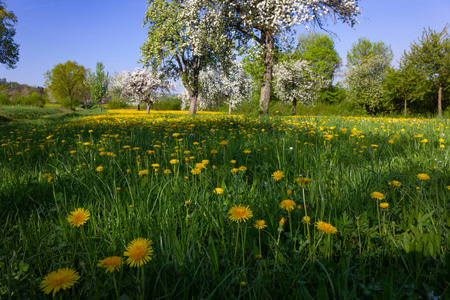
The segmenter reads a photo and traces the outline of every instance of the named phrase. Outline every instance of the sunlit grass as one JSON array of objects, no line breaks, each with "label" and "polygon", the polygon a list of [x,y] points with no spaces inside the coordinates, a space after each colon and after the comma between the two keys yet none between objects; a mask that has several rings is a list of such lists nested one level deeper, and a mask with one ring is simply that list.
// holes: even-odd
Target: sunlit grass
[{"label": "sunlit grass", "polygon": [[[0,298],[42,298],[41,282],[51,272],[66,268],[74,269],[81,277],[70,289],[57,291],[64,298],[97,298],[108,299],[121,296],[176,299],[214,297],[224,299],[249,298],[253,299],[280,298],[315,299],[389,298],[394,299],[427,297],[430,292],[448,298],[449,201],[450,189],[448,138],[450,125],[448,120],[332,117],[270,117],[252,118],[204,113],[193,117],[178,111],[160,111],[108,110],[108,113],[41,125],[35,123],[0,129],[0,214],[2,222],[0,232]],[[105,258],[115,264],[105,273]]]}]

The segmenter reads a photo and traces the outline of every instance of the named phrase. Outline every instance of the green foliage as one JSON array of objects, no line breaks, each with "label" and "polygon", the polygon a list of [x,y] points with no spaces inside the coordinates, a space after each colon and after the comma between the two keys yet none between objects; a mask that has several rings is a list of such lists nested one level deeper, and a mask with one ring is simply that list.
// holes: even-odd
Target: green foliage
[{"label": "green foliage", "polygon": [[128,107],[128,103],[124,100],[115,98],[113,98],[108,102],[107,107],[107,108],[111,109],[115,109],[126,108]]},{"label": "green foliage", "polygon": [[181,101],[177,95],[163,95],[158,99],[159,100],[152,105],[152,109],[157,110],[181,110]]},{"label": "green foliage", "polygon": [[388,101],[389,98],[384,86],[386,71],[392,60],[393,56],[391,48],[382,42],[371,42],[365,38],[359,38],[358,42],[354,44],[347,54],[347,70],[345,82],[348,88],[347,98],[352,102],[366,109],[368,113],[373,115],[382,112],[388,111],[392,109],[391,105]]},{"label": "green foliage", "polygon": [[339,103],[345,100],[346,98],[346,91],[339,83],[336,85],[331,85],[327,87],[320,90],[318,94],[318,101],[324,103]]},{"label": "green foliage", "polygon": [[85,81],[86,86],[90,89],[91,100],[95,103],[100,105],[100,110],[102,109],[101,102],[108,94],[108,87],[110,79],[109,77],[109,73],[105,72],[105,68],[102,62],[97,62],[96,69],[95,73],[89,71],[87,77]]},{"label": "green foliage", "polygon": [[0,1],[0,64],[4,64],[8,68],[12,69],[15,68],[15,65],[19,59],[19,45],[14,42],[13,38],[16,32],[13,25],[17,24],[17,18],[13,12],[6,9],[6,4],[2,1]]},{"label": "green foliage", "polygon": [[61,63],[56,65],[52,70],[48,71],[44,74],[46,81],[45,85],[50,90],[52,94],[60,103],[64,107],[74,109],[85,96],[88,91],[86,84],[85,86],[86,72],[84,66],[78,64],[77,62],[68,61],[63,64]]},{"label": "green foliage", "polygon": [[424,29],[422,36],[418,41],[411,44],[409,52],[405,52],[403,59],[407,65],[410,65],[417,75],[415,76],[427,81],[438,88],[437,97],[437,108],[439,116],[442,116],[442,91],[450,85],[450,37],[447,31],[448,25],[440,32],[437,32],[431,29]]},{"label": "green foliage", "polygon": [[335,73],[340,65],[341,59],[338,53],[335,49],[334,42],[329,35],[316,32],[312,32],[307,34],[308,35],[303,34],[299,36],[297,48],[295,50],[293,56],[296,58],[300,58],[309,62],[311,68],[316,75],[317,78],[321,78],[321,81],[328,82],[327,86],[331,84],[334,78]]},{"label": "green foliage", "polygon": [[0,94],[0,105],[9,105],[12,103],[9,101],[9,97],[5,94]]},{"label": "green foliage", "polygon": [[17,105],[27,105],[39,107],[44,107],[46,102],[44,98],[40,95],[36,93],[34,93],[27,97],[19,95],[16,96],[14,100],[14,103]]}]

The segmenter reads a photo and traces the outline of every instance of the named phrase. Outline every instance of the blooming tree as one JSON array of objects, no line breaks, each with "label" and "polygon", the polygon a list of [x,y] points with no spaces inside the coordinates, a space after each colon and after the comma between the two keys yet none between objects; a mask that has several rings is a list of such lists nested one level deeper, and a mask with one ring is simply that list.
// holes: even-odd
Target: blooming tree
[{"label": "blooming tree", "polygon": [[159,70],[175,80],[181,78],[182,83],[188,93],[190,102],[189,113],[194,114],[197,108],[197,101],[199,94],[199,79],[200,71],[208,65],[220,64],[226,65],[225,61],[233,57],[232,50],[234,43],[231,31],[227,31],[225,22],[226,18],[223,11],[218,12],[213,10],[209,1],[179,0],[148,0],[148,8],[143,24],[148,26],[147,40],[141,48],[144,65],[150,65],[155,70]]},{"label": "blooming tree", "polygon": [[[264,73],[262,78],[259,110],[264,113],[268,112],[270,97],[273,66],[273,58],[275,45],[287,40],[289,33],[293,32],[293,26],[300,25],[315,24],[322,28],[329,19],[334,22],[339,20],[352,26],[356,23],[356,17],[359,13],[358,0],[267,0],[263,1],[259,0],[211,0],[215,5],[216,10],[226,12],[218,15],[226,16],[226,23],[240,34],[241,40],[244,43],[250,41],[249,45],[259,44],[262,48],[264,60]],[[192,0],[190,1],[202,2],[207,0]]]},{"label": "blooming tree", "polygon": [[[227,104],[229,109],[229,113],[241,103],[250,99],[252,90],[252,79],[245,74],[241,64],[237,61],[233,61],[232,65],[226,70],[219,68],[208,67],[201,71],[199,77],[200,88],[199,89],[198,106],[200,110],[211,109],[218,106],[223,102]],[[189,102],[189,99],[187,91],[183,91],[181,95],[182,107],[186,107]]]},{"label": "blooming tree", "polygon": [[146,103],[147,113],[149,113],[151,105],[156,101],[159,94],[163,92],[170,92],[171,88],[171,84],[163,79],[161,74],[152,73],[147,69],[136,68],[135,72],[124,71],[116,76],[112,83],[113,88],[120,88],[122,91],[122,97],[130,97],[138,103],[142,102]]},{"label": "blooming tree", "polygon": [[380,42],[372,42],[365,38],[359,38],[358,42],[354,44],[347,54],[347,68],[345,76],[345,83],[348,88],[348,97],[351,101],[360,106],[365,108],[370,114],[375,114],[388,108],[387,95],[384,85],[387,70],[393,58],[393,54],[390,46]]},{"label": "blooming tree", "polygon": [[312,105],[317,95],[318,90],[323,82],[317,77],[315,72],[310,67],[307,61],[300,59],[295,61],[284,61],[276,65],[274,69],[275,83],[275,93],[281,100],[287,103],[292,103],[293,105],[292,115],[296,115],[296,107],[298,103],[306,105]]}]

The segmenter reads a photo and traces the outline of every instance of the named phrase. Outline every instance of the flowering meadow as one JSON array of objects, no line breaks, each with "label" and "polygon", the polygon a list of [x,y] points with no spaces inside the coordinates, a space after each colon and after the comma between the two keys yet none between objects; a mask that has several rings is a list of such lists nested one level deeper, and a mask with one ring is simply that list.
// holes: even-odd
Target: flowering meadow
[{"label": "flowering meadow", "polygon": [[450,299],[450,171],[449,162],[450,122],[445,120],[333,117],[268,117],[252,118],[214,114],[199,114],[193,117],[172,112],[152,114],[112,110],[108,113],[63,121],[49,120],[45,122],[0,127],[0,299],[42,299],[56,297],[63,299],[353,299]]}]

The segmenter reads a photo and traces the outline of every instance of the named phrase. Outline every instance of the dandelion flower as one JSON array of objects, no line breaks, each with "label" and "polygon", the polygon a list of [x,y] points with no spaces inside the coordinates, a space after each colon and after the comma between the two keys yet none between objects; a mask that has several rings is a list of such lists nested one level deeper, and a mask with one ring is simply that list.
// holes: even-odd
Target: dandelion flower
[{"label": "dandelion flower", "polygon": [[112,273],[120,268],[121,264],[121,258],[117,256],[111,256],[99,261],[97,265],[98,266],[106,269],[105,272],[106,273]]},{"label": "dandelion flower", "polygon": [[305,223],[310,224],[310,222],[311,218],[309,216],[305,216],[302,218],[302,222]]},{"label": "dandelion flower", "polygon": [[369,195],[373,198],[378,200],[382,200],[385,199],[385,195],[379,192],[375,192],[377,191],[373,192]]},{"label": "dandelion flower", "polygon": [[293,200],[286,199],[288,200],[283,200],[280,204],[280,208],[285,210],[290,211],[294,209],[296,204],[295,203]]},{"label": "dandelion flower", "polygon": [[333,234],[337,233],[337,228],[328,223],[321,221],[320,221],[316,223],[316,227],[324,233],[329,234],[329,233]]},{"label": "dandelion flower", "polygon": [[78,227],[85,224],[90,217],[90,212],[83,208],[78,208],[75,210],[70,212],[70,216],[65,219],[74,227]]},{"label": "dandelion flower", "polygon": [[300,184],[300,185],[309,183],[313,181],[312,179],[304,177],[300,177],[294,180],[296,181],[296,182]]},{"label": "dandelion flower", "polygon": [[246,171],[247,169],[248,168],[244,166],[240,166],[238,169],[240,170],[238,171]]},{"label": "dandelion flower", "polygon": [[389,203],[383,202],[379,204],[380,208],[383,208],[384,209],[389,207]]},{"label": "dandelion flower", "polygon": [[54,297],[57,292],[62,289],[63,290],[70,288],[75,284],[80,277],[76,271],[68,268],[64,268],[50,273],[46,276],[41,283],[41,289],[45,294],[49,294],[53,292],[52,296]]},{"label": "dandelion flower", "polygon": [[230,209],[228,213],[230,215],[229,218],[229,219],[238,223],[242,221],[246,222],[246,220],[253,217],[252,211],[249,208],[249,206],[245,207],[240,205],[239,206],[235,206]]},{"label": "dandelion flower", "polygon": [[214,191],[214,193],[218,195],[222,194],[224,190],[221,188],[215,188]]},{"label": "dandelion flower", "polygon": [[185,200],[184,206],[186,206],[186,207],[190,205],[190,201],[188,199],[186,202]]},{"label": "dandelion flower", "polygon": [[125,260],[127,264],[132,267],[138,267],[142,266],[151,260],[151,255],[153,255],[152,241],[147,239],[141,238],[137,238],[128,244],[125,253],[124,251],[124,256],[129,257]]},{"label": "dandelion flower", "polygon": [[422,173],[421,173],[417,175],[417,178],[420,180],[425,181],[423,180],[428,180],[430,179],[429,175]]},{"label": "dandelion flower", "polygon": [[170,164],[175,164],[179,163],[179,160],[177,159],[172,159],[171,161],[170,159]]},{"label": "dandelion flower", "polygon": [[102,166],[98,166],[96,169],[97,172],[99,172],[103,171],[104,168]]},{"label": "dandelion flower", "polygon": [[271,175],[274,180],[277,181],[281,180],[284,176],[284,172],[282,171],[276,171]]},{"label": "dandelion flower", "polygon": [[255,220],[255,223],[254,227],[259,230],[267,227],[267,225],[266,225],[264,220],[257,220],[256,222]]},{"label": "dandelion flower", "polygon": [[146,175],[148,174],[148,170],[140,170],[138,173],[139,176]]},{"label": "dandelion flower", "polygon": [[283,227],[285,223],[286,220],[283,216],[279,222],[279,227]]},{"label": "dandelion flower", "polygon": [[391,180],[388,184],[393,186],[395,187],[399,187],[403,184],[401,182],[394,180],[392,182]]}]

